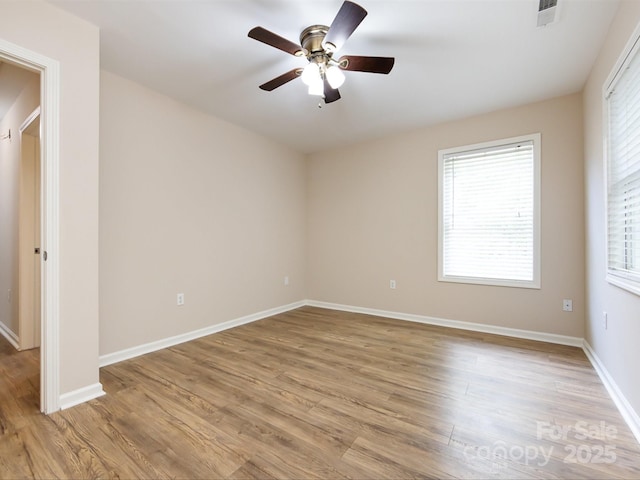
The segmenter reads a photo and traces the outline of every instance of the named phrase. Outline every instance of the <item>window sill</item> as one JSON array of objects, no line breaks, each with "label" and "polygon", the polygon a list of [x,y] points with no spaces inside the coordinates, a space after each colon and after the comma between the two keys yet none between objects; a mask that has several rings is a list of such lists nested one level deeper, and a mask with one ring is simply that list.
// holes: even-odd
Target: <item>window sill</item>
[{"label": "window sill", "polygon": [[472,277],[454,276],[445,276],[439,275],[438,282],[444,282],[466,284],[505,287],[517,288],[540,289],[540,283],[535,281],[500,280],[499,279]]},{"label": "window sill", "polygon": [[640,296],[640,282],[614,274],[608,273],[606,278],[607,282],[618,287],[628,291],[636,295]]}]

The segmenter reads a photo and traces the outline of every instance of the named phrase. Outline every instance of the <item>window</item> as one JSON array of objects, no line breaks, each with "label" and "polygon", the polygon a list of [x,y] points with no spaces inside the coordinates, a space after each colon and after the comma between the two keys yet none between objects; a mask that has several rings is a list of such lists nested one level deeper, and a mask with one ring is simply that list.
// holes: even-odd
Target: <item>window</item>
[{"label": "window", "polygon": [[535,134],[505,140],[439,151],[439,280],[444,281],[532,288],[540,288],[539,247],[539,213],[540,135]]},{"label": "window", "polygon": [[607,171],[607,277],[609,282],[640,294],[640,56],[638,52],[638,37],[636,33],[634,44],[625,50],[626,54],[618,64],[606,85],[605,94],[607,137],[606,145]]}]

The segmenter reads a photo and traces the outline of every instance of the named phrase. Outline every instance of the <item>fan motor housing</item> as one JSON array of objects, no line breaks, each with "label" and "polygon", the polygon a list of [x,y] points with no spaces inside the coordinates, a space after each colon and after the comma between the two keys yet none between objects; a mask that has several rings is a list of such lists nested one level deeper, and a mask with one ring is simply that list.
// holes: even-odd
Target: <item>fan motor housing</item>
[{"label": "fan motor housing", "polygon": [[310,57],[321,53],[324,54],[329,54],[323,45],[323,41],[330,27],[323,25],[312,25],[303,30],[300,36],[300,42],[302,47],[308,52],[307,56]]}]

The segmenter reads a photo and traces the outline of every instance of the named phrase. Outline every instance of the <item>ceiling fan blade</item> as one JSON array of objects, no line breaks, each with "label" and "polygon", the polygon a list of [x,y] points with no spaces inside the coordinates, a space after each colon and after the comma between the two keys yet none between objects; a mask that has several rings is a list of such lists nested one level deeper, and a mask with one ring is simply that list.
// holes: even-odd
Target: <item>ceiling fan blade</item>
[{"label": "ceiling fan blade", "polygon": [[395,59],[392,57],[381,57],[359,56],[345,55],[340,58],[338,62],[341,69],[349,71],[357,71],[374,73],[387,74],[390,72],[394,65]]},{"label": "ceiling fan blade", "polygon": [[260,89],[267,91],[271,91],[298,77],[301,73],[303,69],[297,68],[285,73],[259,86]]},{"label": "ceiling fan blade", "polygon": [[249,37],[266,44],[274,47],[292,55],[298,56],[302,56],[304,53],[301,46],[261,27],[255,27],[249,31],[248,35]]},{"label": "ceiling fan blade", "polygon": [[324,81],[324,100],[326,104],[334,102],[340,99],[341,97],[340,93],[339,93],[338,89],[333,89],[325,78]]},{"label": "ceiling fan blade", "polygon": [[345,1],[342,5],[331,25],[324,39],[323,44],[325,45],[329,43],[333,45],[332,51],[338,51],[366,16],[367,12],[364,8],[350,1]]}]

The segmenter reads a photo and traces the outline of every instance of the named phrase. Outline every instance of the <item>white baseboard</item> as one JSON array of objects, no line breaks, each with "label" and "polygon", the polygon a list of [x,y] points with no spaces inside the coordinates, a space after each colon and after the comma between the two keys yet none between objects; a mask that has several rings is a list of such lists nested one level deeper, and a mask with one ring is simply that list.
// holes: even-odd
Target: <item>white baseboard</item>
[{"label": "white baseboard", "polygon": [[99,397],[106,394],[104,393],[101,383],[97,383],[60,395],[60,409],[64,410]]},{"label": "white baseboard", "polygon": [[584,339],[576,337],[547,333],[503,327],[462,321],[445,319],[434,317],[420,315],[395,312],[316,301],[312,300],[307,300],[306,305],[355,313],[359,313],[438,326],[480,332],[505,336],[551,343],[578,347],[582,347]]},{"label": "white baseboard", "polygon": [[301,301],[270,309],[193,331],[141,345],[112,353],[99,356],[99,366],[104,367],[119,362],[189,341],[242,325],[256,321],[301,307],[305,305],[305,301]]},{"label": "white baseboard", "polygon": [[640,444],[640,418],[619,388],[613,378],[588,342],[584,339],[583,346],[583,350],[593,366],[624,419],[630,428],[632,432]]},{"label": "white baseboard", "polygon": [[9,343],[10,343],[18,350],[20,349],[18,336],[2,322],[0,322],[0,334],[6,338]]}]

